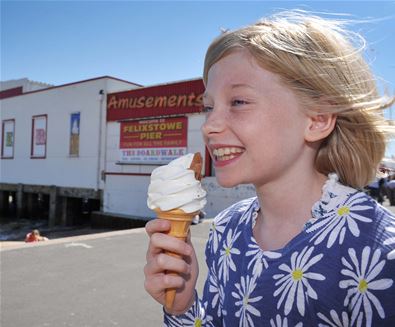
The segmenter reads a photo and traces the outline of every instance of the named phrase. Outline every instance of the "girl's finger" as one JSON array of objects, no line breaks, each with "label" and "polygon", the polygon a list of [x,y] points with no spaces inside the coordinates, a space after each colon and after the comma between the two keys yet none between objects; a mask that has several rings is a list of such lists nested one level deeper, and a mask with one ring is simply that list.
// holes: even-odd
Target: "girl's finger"
[{"label": "girl's finger", "polygon": [[164,251],[166,251],[178,254],[182,256],[188,256],[192,254],[192,246],[181,239],[176,238],[163,233],[155,233],[151,235],[151,236],[146,258],[149,260],[154,256]]},{"label": "girl's finger", "polygon": [[181,258],[174,257],[170,255],[165,253],[161,253],[151,259],[147,263],[144,268],[144,272],[146,276],[157,274],[166,271],[170,271],[179,273],[188,274],[192,271],[190,265]]},{"label": "girl's finger", "polygon": [[150,220],[145,226],[146,231],[149,237],[153,236],[152,235],[152,234],[160,232],[168,232],[170,229],[170,222],[166,220],[162,219],[153,219],[155,220]]},{"label": "girl's finger", "polygon": [[164,294],[166,288],[176,288],[178,289],[184,287],[186,281],[181,277],[177,275],[163,274],[155,274],[157,275],[152,275],[146,278],[144,284],[145,290],[156,298]]}]

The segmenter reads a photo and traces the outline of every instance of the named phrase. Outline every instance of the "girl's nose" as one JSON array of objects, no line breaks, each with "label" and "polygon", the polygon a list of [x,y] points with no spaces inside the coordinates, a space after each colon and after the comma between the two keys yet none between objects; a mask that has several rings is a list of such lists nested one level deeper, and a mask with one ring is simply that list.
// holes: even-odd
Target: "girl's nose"
[{"label": "girl's nose", "polygon": [[206,120],[201,129],[204,136],[208,136],[211,134],[221,133],[225,128],[226,126],[226,120],[224,115],[221,111],[216,109],[212,109],[212,111],[208,113],[207,114]]}]

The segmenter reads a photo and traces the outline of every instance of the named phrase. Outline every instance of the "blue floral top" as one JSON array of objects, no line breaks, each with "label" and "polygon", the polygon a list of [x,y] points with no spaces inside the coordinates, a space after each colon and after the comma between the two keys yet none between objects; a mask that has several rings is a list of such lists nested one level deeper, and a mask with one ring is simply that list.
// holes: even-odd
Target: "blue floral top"
[{"label": "blue floral top", "polygon": [[395,216],[362,192],[337,183],[337,175],[331,174],[324,187],[322,198],[312,208],[312,218],[305,225],[304,229],[283,248],[277,251],[262,251],[253,237],[253,229],[259,208],[257,198],[248,199],[235,204],[218,215],[213,222],[206,249],[206,260],[209,270],[202,299],[197,299],[192,307],[184,315],[174,316],[165,313],[164,320],[165,326],[240,326],[282,326],[395,326]]}]

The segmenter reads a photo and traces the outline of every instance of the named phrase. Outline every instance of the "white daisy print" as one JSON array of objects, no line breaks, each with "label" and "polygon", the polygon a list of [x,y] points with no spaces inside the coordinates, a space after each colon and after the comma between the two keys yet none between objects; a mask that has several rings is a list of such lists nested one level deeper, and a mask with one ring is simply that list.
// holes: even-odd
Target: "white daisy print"
[{"label": "white daisy print", "polygon": [[339,287],[343,289],[347,289],[347,295],[344,301],[344,305],[347,306],[352,313],[351,318],[351,325],[354,323],[360,311],[364,311],[367,326],[371,326],[372,318],[375,310],[381,318],[385,318],[385,312],[378,298],[373,293],[390,288],[393,284],[393,280],[388,278],[376,279],[383,269],[385,265],[385,260],[380,261],[381,251],[377,248],[373,253],[368,245],[362,251],[361,256],[359,261],[355,250],[351,247],[348,251],[350,262],[342,256],[342,262],[345,267],[340,273],[348,278],[339,282]]},{"label": "white daisy print", "polygon": [[317,294],[308,281],[311,280],[321,281],[326,279],[324,275],[310,271],[310,268],[319,261],[320,261],[324,254],[319,254],[311,257],[315,247],[306,247],[300,252],[294,252],[291,256],[291,261],[290,265],[282,264],[279,267],[284,273],[274,275],[273,277],[276,281],[275,286],[279,286],[275,291],[273,295],[276,297],[281,294],[277,304],[277,309],[279,309],[284,301],[284,314],[288,316],[295,302],[300,315],[304,316],[305,310],[305,303],[309,298],[318,299]]},{"label": "white daisy print", "polygon": [[205,305],[200,306],[198,300],[196,300],[192,310],[187,311],[181,320],[182,324],[181,326],[184,327],[197,327],[208,326],[206,327],[212,326],[211,322],[207,318],[205,315],[206,307],[207,303],[205,303]]},{"label": "white daisy print", "polygon": [[229,269],[236,272],[236,267],[231,255],[240,255],[240,250],[232,246],[239,236],[240,236],[241,232],[233,233],[232,229],[229,229],[226,240],[223,245],[223,247],[220,252],[220,257],[218,262],[219,264],[219,274],[225,284],[229,279]]},{"label": "white daisy print", "polygon": [[[393,236],[387,239],[382,243],[385,245],[392,245],[394,248],[395,246],[395,222],[392,221],[393,226],[390,226],[385,228],[388,232],[393,234]],[[391,260],[395,259],[395,248],[394,249],[390,251],[387,255],[387,259],[390,260]]]},{"label": "white daisy print", "polygon": [[[329,318],[324,315],[325,314],[319,313],[317,314],[318,316],[324,323],[319,323],[318,326],[321,327],[347,327],[351,326],[348,313],[343,311],[341,315],[339,316],[335,310],[331,310],[330,312],[330,316]],[[363,313],[361,312],[358,317],[356,325],[356,327],[361,327],[362,325]]]},{"label": "white daisy print", "polygon": [[228,210],[227,210],[223,212],[222,212],[220,216],[217,216],[215,220],[212,223],[211,230],[210,228],[209,242],[212,246],[212,253],[216,253],[220,241],[222,237],[222,235],[225,229],[225,227],[229,220],[232,215],[230,215]]},{"label": "white daisy print", "polygon": [[212,323],[212,316],[206,315],[207,303],[206,301],[202,306],[199,301],[196,293],[196,300],[193,306],[184,314],[180,316],[165,315],[165,326],[172,327],[203,327],[201,326],[210,327],[214,327]]},{"label": "white daisy print", "polygon": [[165,325],[163,326],[174,327],[183,327],[183,323],[182,322],[178,320],[178,318],[174,316],[166,315],[165,318]]},{"label": "white daisy print", "polygon": [[340,245],[342,244],[345,238],[346,232],[349,231],[353,236],[358,237],[360,234],[360,230],[357,224],[364,223],[369,223],[373,221],[361,213],[362,211],[371,210],[372,206],[367,203],[365,205],[367,198],[365,194],[361,192],[358,192],[347,198],[345,202],[340,203],[328,211],[327,215],[316,222],[310,227],[306,229],[306,232],[312,232],[321,229],[311,238],[310,242],[314,240],[314,246],[322,242],[327,238],[327,248],[331,248],[337,239]]},{"label": "white daisy print", "polygon": [[235,286],[238,292],[232,291],[232,296],[236,299],[235,306],[240,308],[235,312],[235,316],[239,318],[239,327],[253,327],[254,325],[251,315],[258,317],[262,317],[260,313],[253,304],[259,301],[264,297],[260,296],[252,297],[252,294],[256,286],[256,280],[247,275],[246,277],[242,276],[240,284],[236,282]]},{"label": "white daisy print", "polygon": [[207,309],[208,303],[207,301],[203,304],[204,310],[205,308],[206,315],[203,319],[202,321],[202,325],[198,327],[204,326],[205,327],[216,327],[213,324],[213,317],[207,313]]},{"label": "white daisy print", "polygon": [[240,216],[239,224],[248,224],[252,219],[253,221],[256,219],[258,212],[260,208],[253,201],[251,204],[251,199],[246,199],[248,200],[243,201],[243,204],[239,210],[242,214],[241,218]]},{"label": "white daisy print", "polygon": [[278,315],[277,313],[275,321],[274,319],[270,319],[270,327],[303,327],[303,323],[301,322],[298,323],[294,326],[288,325],[288,319],[286,316],[283,320],[279,314]]},{"label": "white daisy print", "polygon": [[209,291],[210,293],[214,293],[212,297],[211,303],[211,307],[214,308],[218,305],[217,311],[217,315],[219,318],[224,311],[222,308],[223,308],[224,291],[223,286],[219,283],[218,276],[215,266],[214,264],[210,269],[209,280]]},{"label": "white daisy print", "polygon": [[281,257],[281,253],[270,251],[262,251],[261,249],[252,236],[251,240],[248,246],[249,250],[247,251],[246,256],[252,256],[249,263],[247,268],[249,269],[253,267],[252,271],[253,277],[258,278],[261,274],[264,268],[268,268],[268,264],[267,259],[276,259]]}]

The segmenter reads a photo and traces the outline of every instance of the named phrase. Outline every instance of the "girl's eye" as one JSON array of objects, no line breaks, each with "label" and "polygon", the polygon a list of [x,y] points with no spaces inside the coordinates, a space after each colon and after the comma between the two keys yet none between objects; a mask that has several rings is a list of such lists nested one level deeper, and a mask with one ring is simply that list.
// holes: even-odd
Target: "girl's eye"
[{"label": "girl's eye", "polygon": [[232,106],[238,106],[242,105],[247,104],[247,102],[243,100],[237,99],[231,101]]},{"label": "girl's eye", "polygon": [[207,106],[203,106],[202,112],[207,113],[211,112],[213,109],[213,107]]}]

